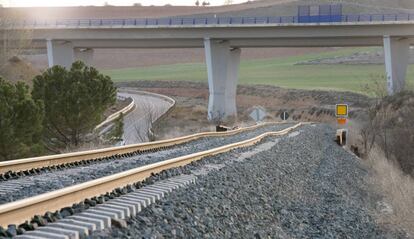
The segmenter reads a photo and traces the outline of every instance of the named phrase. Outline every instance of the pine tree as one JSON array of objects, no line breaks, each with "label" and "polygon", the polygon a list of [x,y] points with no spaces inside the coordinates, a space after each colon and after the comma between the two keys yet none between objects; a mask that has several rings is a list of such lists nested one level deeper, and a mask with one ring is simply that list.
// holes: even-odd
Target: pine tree
[{"label": "pine tree", "polygon": [[44,114],[44,110],[42,102],[38,100],[35,101],[31,99],[28,85],[22,82],[15,83],[15,85],[5,80],[0,78],[0,161],[39,155],[42,153],[43,149],[41,142],[42,123]]},{"label": "pine tree", "polygon": [[35,77],[33,86],[32,95],[33,99],[43,101],[45,108],[45,117],[43,122],[44,128],[43,133],[44,141],[50,150],[57,152],[61,149],[80,145],[87,140],[87,136],[93,132],[94,127],[102,121],[104,111],[116,102],[116,90],[110,77],[100,74],[95,68],[86,66],[83,62],[78,61],[72,64],[71,70],[67,70],[63,67],[59,66],[55,66],[47,70],[41,75]]}]

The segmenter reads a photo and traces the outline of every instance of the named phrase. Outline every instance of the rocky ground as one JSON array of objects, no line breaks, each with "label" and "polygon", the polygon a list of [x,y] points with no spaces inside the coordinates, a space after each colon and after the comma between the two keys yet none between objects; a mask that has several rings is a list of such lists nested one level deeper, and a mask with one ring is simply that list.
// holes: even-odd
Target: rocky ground
[{"label": "rocky ground", "polygon": [[309,126],[305,126],[285,137],[270,137],[258,145],[245,149],[237,150],[205,159],[186,167],[183,171],[190,170],[192,174],[199,175],[195,185],[175,191],[160,201],[146,208],[135,217],[128,220],[125,228],[113,228],[93,233],[93,238],[411,238],[405,232],[398,230],[391,225],[385,226],[377,223],[376,216],[379,210],[375,207],[382,198],[374,192],[365,179],[370,176],[370,171],[354,156],[335,144],[332,138],[334,130],[323,124]]},{"label": "rocky ground", "polygon": [[[47,170],[36,175],[22,177],[2,182],[0,182],[0,188],[7,187],[7,191],[0,190],[0,204],[14,201],[47,192],[59,189],[80,183],[117,173],[130,169],[185,155],[202,151],[251,138],[268,131],[277,131],[292,125],[290,124],[281,124],[262,127],[254,130],[236,134],[232,136],[222,137],[209,137],[203,138],[157,152],[146,152],[138,155],[120,159],[111,159],[104,161],[68,168]],[[8,185],[13,182],[13,187],[2,185]]]}]

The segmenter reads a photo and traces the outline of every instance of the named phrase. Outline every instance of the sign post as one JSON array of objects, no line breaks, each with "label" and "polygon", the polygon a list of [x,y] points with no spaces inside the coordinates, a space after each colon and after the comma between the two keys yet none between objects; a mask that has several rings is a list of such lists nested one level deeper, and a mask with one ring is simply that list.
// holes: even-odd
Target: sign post
[{"label": "sign post", "polygon": [[281,113],[280,118],[284,121],[285,121],[289,118],[289,114],[285,111]]},{"label": "sign post", "polygon": [[[340,125],[344,125],[347,123],[348,113],[349,109],[347,104],[336,104],[336,111],[335,116],[336,114],[338,124]],[[336,135],[336,140],[339,145],[346,145],[347,134],[347,130],[345,129],[338,129]]]}]

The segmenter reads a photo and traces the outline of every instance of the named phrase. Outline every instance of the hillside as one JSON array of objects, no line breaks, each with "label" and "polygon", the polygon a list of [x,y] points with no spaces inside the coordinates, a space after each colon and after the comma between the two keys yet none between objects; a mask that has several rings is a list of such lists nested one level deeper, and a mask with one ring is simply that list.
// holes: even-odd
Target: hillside
[{"label": "hillside", "polygon": [[175,16],[212,13],[228,12],[241,11],[252,8],[257,8],[270,6],[283,3],[296,2],[293,0],[274,0],[270,1],[257,1],[241,4],[230,5],[226,6],[210,7],[182,6],[110,6],[98,7],[94,6],[78,7],[48,7],[26,8],[0,8],[0,15],[10,14],[14,16],[22,16],[26,18],[43,19],[54,19],[58,18],[62,19],[93,18],[107,18],[111,19],[118,18],[149,18]]},{"label": "hillside", "polygon": [[336,3],[340,3],[344,6],[343,10],[345,14],[368,13],[381,13],[385,12],[390,13],[414,11],[414,1],[410,0],[398,0],[394,1],[386,0],[261,0],[240,4],[210,7],[182,6],[113,6],[97,7],[93,6],[81,7],[49,7],[27,8],[0,8],[0,15],[4,16],[9,14],[31,19],[68,19],[91,18],[152,18],[174,16],[189,16],[193,15],[202,16],[210,16],[214,14],[221,16],[252,16],[297,15],[297,5]]},{"label": "hillside", "polygon": [[414,1],[406,0],[395,1],[383,0],[307,0],[293,0],[289,1],[262,1],[265,2],[273,3],[266,6],[256,6],[246,9],[233,10],[227,11],[213,12],[206,14],[194,14],[193,16],[201,17],[224,16],[293,16],[297,15],[297,6],[301,5],[324,4],[340,3],[343,7],[343,14],[363,14],[368,13],[372,14],[383,13],[408,13],[414,12]]}]

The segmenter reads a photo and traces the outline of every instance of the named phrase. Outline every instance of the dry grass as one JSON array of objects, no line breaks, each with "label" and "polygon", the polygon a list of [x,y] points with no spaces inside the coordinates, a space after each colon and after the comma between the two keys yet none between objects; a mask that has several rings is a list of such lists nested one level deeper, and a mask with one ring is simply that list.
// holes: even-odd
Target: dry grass
[{"label": "dry grass", "polygon": [[369,153],[366,163],[373,169],[373,175],[370,179],[371,183],[378,188],[379,191],[383,194],[385,203],[392,207],[384,210],[384,207],[379,216],[379,221],[383,224],[387,225],[388,224],[394,225],[404,230],[412,236],[414,236],[414,179],[408,175],[403,173],[400,168],[389,160],[387,160],[382,152],[376,148]]},{"label": "dry grass", "polygon": [[207,111],[207,107],[200,105],[195,105],[192,110],[194,110],[192,111],[196,114],[202,114],[206,115],[208,110]]}]

